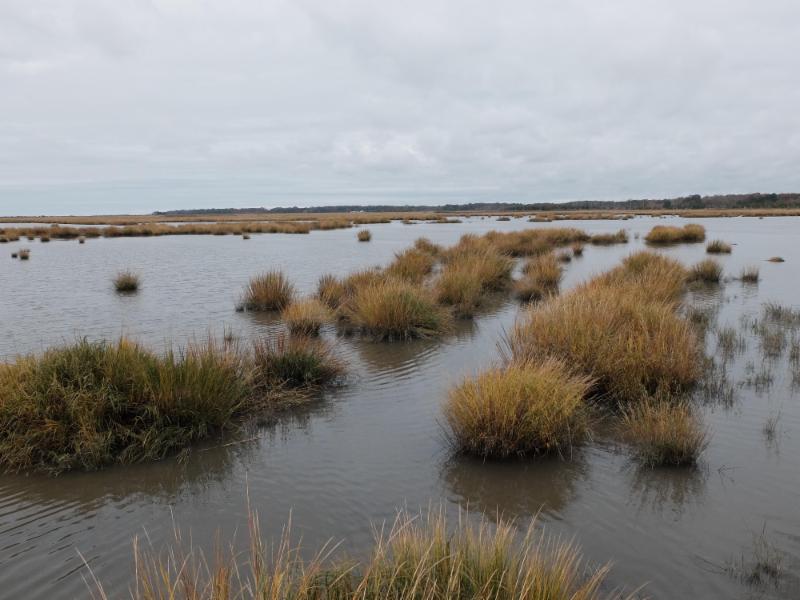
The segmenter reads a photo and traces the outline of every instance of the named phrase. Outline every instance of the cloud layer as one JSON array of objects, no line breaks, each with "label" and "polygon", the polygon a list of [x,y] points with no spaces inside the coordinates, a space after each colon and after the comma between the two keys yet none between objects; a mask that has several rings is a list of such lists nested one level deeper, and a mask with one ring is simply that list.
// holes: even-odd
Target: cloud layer
[{"label": "cloud layer", "polygon": [[357,0],[216,0],[5,0],[0,6],[0,213],[129,212],[182,207],[328,204],[348,202],[539,201],[670,196],[693,192],[800,191],[800,39],[797,35],[800,6],[795,0],[617,1],[537,0],[496,2],[427,0],[386,3]]}]

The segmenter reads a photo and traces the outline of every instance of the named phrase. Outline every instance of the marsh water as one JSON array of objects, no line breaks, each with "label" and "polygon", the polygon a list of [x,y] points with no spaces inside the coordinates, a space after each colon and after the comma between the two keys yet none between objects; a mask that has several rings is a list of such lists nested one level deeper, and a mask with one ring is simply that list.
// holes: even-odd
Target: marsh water
[{"label": "marsh water", "polygon": [[[111,597],[126,597],[132,582],[132,539],[138,535],[157,549],[170,542],[176,525],[211,552],[215,537],[245,539],[248,505],[259,513],[265,536],[277,536],[290,516],[294,533],[311,549],[333,538],[352,556],[369,550],[374,526],[393,518],[400,507],[415,511],[433,506],[494,519],[500,514],[524,524],[536,514],[547,531],[575,539],[592,565],[613,562],[608,588],[643,589],[641,593],[654,598],[800,598],[800,378],[785,349],[766,358],[751,320],[761,318],[767,301],[798,307],[800,297],[800,218],[724,218],[701,220],[709,239],[721,238],[735,244],[732,254],[719,257],[729,278],[720,286],[694,291],[685,300],[710,318],[706,348],[718,364],[716,384],[697,396],[712,438],[698,469],[641,469],[613,436],[599,435],[570,458],[491,463],[452,456],[441,431],[440,406],[449,385],[498,359],[497,345],[521,308],[510,299],[459,325],[447,338],[403,343],[377,343],[324,331],[349,366],[348,381],[316,401],[252,432],[212,441],[178,460],[62,475],[0,475],[0,598],[67,598],[88,596],[86,561]],[[0,360],[43,349],[81,337],[114,339],[125,334],[156,348],[229,332],[243,340],[273,333],[282,326],[271,316],[234,312],[237,296],[251,275],[270,268],[282,268],[302,292],[312,292],[319,276],[383,264],[421,235],[443,244],[454,244],[463,233],[572,225],[593,233],[628,229],[632,240],[626,245],[586,248],[583,256],[566,265],[563,289],[609,268],[642,244],[641,237],[654,225],[686,222],[677,218],[537,223],[471,217],[460,224],[371,224],[372,242],[357,243],[354,229],[312,232],[308,235],[180,236],[69,241],[21,241],[0,247]],[[746,348],[724,360],[716,350],[716,328],[732,325],[744,334]],[[744,574],[766,551],[780,559],[780,577],[753,583]],[[143,278],[138,294],[116,295],[110,279],[120,268],[134,268]],[[661,249],[688,264],[705,257],[704,243]],[[734,280],[744,265],[758,265],[762,279],[757,286]],[[20,247],[32,248],[29,261],[10,260],[9,253]],[[765,262],[778,254],[786,263]]]}]

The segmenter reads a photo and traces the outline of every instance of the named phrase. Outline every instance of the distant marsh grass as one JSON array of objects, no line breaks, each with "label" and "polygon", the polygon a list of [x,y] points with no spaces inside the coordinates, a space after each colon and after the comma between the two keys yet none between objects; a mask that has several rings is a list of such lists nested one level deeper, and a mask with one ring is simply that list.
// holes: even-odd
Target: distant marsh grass
[{"label": "distant marsh grass", "polygon": [[294,287],[286,276],[281,271],[271,270],[251,278],[245,290],[239,305],[239,309],[254,311],[281,311],[291,303],[295,295]]},{"label": "distant marsh grass", "polygon": [[713,240],[707,244],[706,248],[706,252],[712,254],[730,254],[732,251],[732,246],[726,242],[719,240]]},{"label": "distant marsh grass", "polygon": [[692,282],[709,283],[719,283],[722,278],[723,268],[716,260],[710,259],[705,259],[695,264],[689,269],[688,280]]},{"label": "distant marsh grass", "polygon": [[22,260],[29,260],[31,251],[28,249],[20,249],[18,255],[19,259]]},{"label": "distant marsh grass", "polygon": [[694,224],[688,224],[682,227],[658,225],[652,228],[650,232],[645,237],[645,241],[650,244],[657,245],[666,245],[682,243],[698,243],[705,240],[705,229],[702,225]]},{"label": "distant marsh grass", "polygon": [[621,229],[614,233],[605,233],[595,234],[590,237],[589,242],[594,245],[598,245],[602,246],[607,245],[621,244],[628,243],[629,237],[625,229]]},{"label": "distant marsh grass", "polygon": [[372,235],[369,229],[363,229],[358,232],[357,237],[358,241],[361,242],[368,242],[372,239]]},{"label": "distant marsh grass", "polygon": [[457,451],[486,458],[502,458],[552,453],[568,454],[573,445],[582,442],[587,430],[586,409],[583,399],[589,388],[589,380],[570,373],[563,363],[549,360],[536,364],[516,364],[505,368],[495,367],[464,381],[451,389],[443,409],[451,442]]},{"label": "distant marsh grass", "polygon": [[742,268],[740,272],[740,280],[745,283],[754,284],[759,282],[760,276],[760,272],[758,267],[750,265]]},{"label": "distant marsh grass", "polygon": [[140,285],[140,276],[136,273],[130,270],[124,270],[117,273],[114,278],[113,283],[116,291],[122,293],[131,293],[137,291]]}]

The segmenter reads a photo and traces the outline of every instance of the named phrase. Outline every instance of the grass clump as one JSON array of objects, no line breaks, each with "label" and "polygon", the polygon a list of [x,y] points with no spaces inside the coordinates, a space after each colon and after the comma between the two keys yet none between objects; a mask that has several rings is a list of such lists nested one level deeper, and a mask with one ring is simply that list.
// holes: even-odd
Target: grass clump
[{"label": "grass clump", "polygon": [[[521,532],[514,523],[501,518],[494,521],[482,517],[477,523],[461,516],[455,523],[448,523],[442,509],[432,509],[427,514],[411,515],[401,511],[390,527],[375,526],[374,547],[363,560],[342,559],[337,553],[338,544],[325,546],[315,554],[295,545],[288,526],[279,540],[269,542],[261,539],[258,516],[251,513],[249,519],[249,554],[243,557],[235,552],[233,543],[219,545],[232,550],[216,552],[214,560],[208,560],[198,548],[182,547],[181,534],[177,531],[175,546],[164,556],[135,545],[137,570],[134,600],[165,598],[176,600],[334,599],[345,600],[592,600],[617,597],[613,592],[600,592],[610,567],[588,568],[575,545],[545,534],[534,520]],[[106,594],[100,589],[97,595],[104,598]]]},{"label": "grass clump", "polygon": [[515,282],[514,289],[515,294],[520,300],[527,301],[539,300],[548,295],[557,293],[562,274],[562,270],[559,259],[551,252],[528,260],[523,268],[523,277]]},{"label": "grass clump", "polygon": [[493,368],[463,382],[450,391],[444,409],[444,413],[452,443],[458,451],[487,458],[502,458],[568,451],[573,444],[582,440],[586,432],[586,420],[583,399],[589,387],[589,380],[570,374],[563,364],[552,359],[541,363],[518,364],[503,368]]},{"label": "grass clump", "polygon": [[576,242],[571,245],[571,249],[573,254],[575,257],[579,257],[583,255],[584,249],[584,244],[580,242]]},{"label": "grass clump", "polygon": [[371,240],[372,236],[371,232],[367,229],[360,229],[357,235],[357,238],[359,242],[368,242]]},{"label": "grass clump", "polygon": [[293,300],[295,293],[294,287],[281,271],[273,270],[256,276],[252,278],[245,289],[242,299],[238,309],[256,311],[280,311],[286,308]]},{"label": "grass clump", "polygon": [[441,255],[444,249],[439,245],[432,242],[427,238],[421,237],[416,239],[413,246],[416,249],[420,251],[425,252],[435,257],[437,257]]},{"label": "grass clump", "polygon": [[331,346],[322,340],[299,337],[278,336],[271,339],[260,340],[254,343],[252,365],[254,389],[267,392],[278,387],[298,388],[312,386],[320,386],[334,382],[344,374],[344,365],[335,355]]},{"label": "grass clump", "polygon": [[331,309],[337,310],[347,295],[347,286],[338,278],[331,274],[326,274],[319,277],[317,288],[317,297],[320,301]]},{"label": "grass clump", "polygon": [[385,277],[373,282],[357,287],[352,298],[347,304],[343,313],[344,318],[351,326],[365,334],[381,339],[406,339],[432,336],[442,334],[450,329],[452,318],[447,310],[437,304],[431,293],[424,288],[404,280],[391,277]]},{"label": "grass clump", "polygon": [[705,228],[697,224],[688,224],[682,227],[658,225],[652,228],[650,232],[645,237],[645,241],[650,244],[657,245],[665,245],[683,243],[695,243],[705,241]]},{"label": "grass clump", "polygon": [[708,431],[702,424],[688,403],[649,399],[627,408],[622,417],[623,436],[635,447],[637,458],[647,467],[664,466],[683,466],[696,464],[700,455],[708,443]]},{"label": "grass clump", "polygon": [[310,298],[303,300],[294,302],[283,310],[281,316],[291,333],[302,335],[317,335],[323,324],[331,320],[332,317],[330,309],[321,301],[315,298]]},{"label": "grass clump", "polygon": [[726,242],[719,240],[713,240],[707,244],[706,248],[706,252],[712,254],[730,254],[732,251],[732,246]]},{"label": "grass clump", "polygon": [[30,256],[30,250],[28,249],[20,249],[18,255],[20,260],[29,260]]},{"label": "grass clump", "polygon": [[598,245],[608,245],[628,243],[629,239],[627,232],[623,229],[621,229],[614,233],[593,234],[589,240],[591,244]]},{"label": "grass clump", "polygon": [[417,283],[422,281],[425,277],[431,273],[435,264],[435,258],[427,252],[412,247],[396,254],[394,259],[386,269],[386,274],[393,277]]},{"label": "grass clump", "polygon": [[129,270],[118,272],[113,281],[116,292],[129,293],[137,291],[139,287],[140,281],[139,275]]},{"label": "grass clump", "polygon": [[516,324],[506,341],[508,358],[515,362],[541,361],[553,356],[595,380],[592,395],[612,401],[635,401],[658,390],[683,390],[693,385],[700,375],[701,350],[690,323],[677,314],[674,300],[683,288],[684,269],[669,259],[648,253],[638,253],[625,260],[621,266],[560,297],[553,297],[528,311],[525,317]]},{"label": "grass clump", "polygon": [[453,307],[458,315],[462,317],[471,317],[484,301],[484,286],[480,276],[468,264],[459,262],[446,266],[436,280],[434,286],[434,293],[436,301],[440,304]]},{"label": "grass clump", "polygon": [[723,270],[721,265],[716,261],[712,259],[706,259],[697,263],[689,269],[688,281],[692,282],[711,283],[719,283],[722,277]]},{"label": "grass clump", "polygon": [[247,409],[248,391],[243,375],[242,359],[238,354],[218,349],[212,344],[191,347],[179,353],[171,352],[159,356],[123,338],[116,343],[80,341],[71,345],[46,351],[43,355],[22,357],[12,364],[0,365],[0,467],[7,472],[34,469],[57,471],[76,469],[93,470],[107,465],[156,460],[228,426],[234,416]]},{"label": "grass clump", "polygon": [[760,278],[760,274],[758,266],[747,266],[741,269],[740,276],[740,281],[747,283],[758,283]]}]

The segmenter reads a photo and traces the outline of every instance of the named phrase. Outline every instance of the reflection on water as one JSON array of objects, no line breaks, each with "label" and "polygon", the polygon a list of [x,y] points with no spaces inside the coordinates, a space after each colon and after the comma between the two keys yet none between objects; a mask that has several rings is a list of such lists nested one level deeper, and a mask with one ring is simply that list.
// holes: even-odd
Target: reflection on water
[{"label": "reflection on water", "polygon": [[[346,385],[268,423],[253,422],[239,432],[161,462],[51,478],[38,475],[0,475],[0,597],[42,598],[84,596],[79,549],[113,597],[126,596],[131,574],[131,538],[146,531],[156,548],[170,540],[174,517],[208,551],[218,530],[224,540],[245,525],[248,504],[260,513],[265,535],[279,535],[288,514],[310,548],[335,538],[353,555],[364,551],[372,542],[371,524],[394,518],[396,507],[418,508],[441,502],[495,519],[498,514],[523,521],[540,512],[547,526],[581,543],[590,562],[613,560],[612,585],[648,583],[646,591],[652,597],[732,598],[761,593],[722,573],[709,573],[703,564],[724,564],[736,550],[750,543],[752,531],[768,520],[771,542],[785,554],[789,583],[800,573],[800,405],[792,395],[793,367],[788,346],[775,353],[775,340],[743,324],[761,318],[765,301],[797,305],[800,259],[778,264],[763,262],[771,255],[796,256],[799,219],[704,219],[710,237],[737,243],[732,254],[718,257],[727,275],[722,287],[699,287],[686,297],[715,366],[697,392],[712,436],[700,470],[639,469],[611,436],[601,434],[570,458],[497,463],[452,456],[440,430],[440,406],[451,384],[499,359],[497,344],[517,317],[518,304],[499,298],[471,321],[457,321],[455,331],[441,339],[389,344],[343,335],[331,325],[322,332],[350,368]],[[285,270],[301,294],[312,294],[322,273],[342,274],[387,261],[421,235],[441,244],[453,244],[462,233],[528,228],[526,220],[465,219],[463,224],[371,225],[373,241],[357,244],[352,230],[316,231],[307,236],[263,235],[245,242],[235,237],[183,236],[34,244],[30,262],[0,260],[0,357],[34,351],[84,335],[92,339],[129,335],[157,349],[227,332],[244,345],[252,338],[284,330],[275,314],[236,313],[233,307],[251,275],[271,267]],[[639,218],[623,222],[633,239],[627,246],[587,247],[582,258],[565,265],[564,290],[608,268],[642,244],[641,239],[653,224],[680,220]],[[130,266],[142,274],[142,287],[136,295],[120,297],[109,282],[116,271]],[[717,350],[718,330],[731,326],[745,335],[744,349],[727,355]],[[595,233],[616,231],[623,224],[614,220],[535,224],[539,227],[575,226]],[[706,257],[703,244],[658,249],[690,265]],[[765,441],[764,422],[779,411],[781,432],[777,449]],[[743,266],[759,264],[762,280],[749,286],[735,279]],[[798,597],[792,583],[767,592],[765,597]],[[6,244],[9,253],[28,242]]]}]

